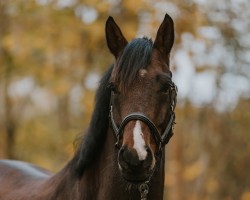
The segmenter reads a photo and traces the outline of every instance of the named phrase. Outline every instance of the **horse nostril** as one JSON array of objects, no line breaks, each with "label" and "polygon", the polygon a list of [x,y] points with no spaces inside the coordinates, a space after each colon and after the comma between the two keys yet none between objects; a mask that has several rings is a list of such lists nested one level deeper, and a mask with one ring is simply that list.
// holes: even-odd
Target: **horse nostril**
[{"label": "horse nostril", "polygon": [[136,170],[147,169],[151,167],[153,160],[153,155],[151,150],[149,147],[145,147],[147,152],[147,155],[145,159],[141,160],[139,158],[136,150],[132,149],[130,150],[125,146],[120,149],[118,157],[119,163],[122,168],[126,169],[130,168],[132,170]]},{"label": "horse nostril", "polygon": [[126,150],[124,153],[124,159],[127,164],[131,166],[138,166],[140,164],[140,160],[139,160],[138,156],[135,151],[131,150],[130,152],[130,150]]},{"label": "horse nostril", "polygon": [[120,166],[126,169],[128,169],[129,165],[128,159],[129,161],[129,159],[126,152],[127,152],[127,147],[123,147],[119,150],[118,159]]},{"label": "horse nostril", "polygon": [[130,150],[126,147],[122,147],[119,152],[119,162],[122,167],[125,168],[137,166],[139,166],[141,162],[140,161],[137,154],[136,155],[136,151],[132,150],[134,149]]}]

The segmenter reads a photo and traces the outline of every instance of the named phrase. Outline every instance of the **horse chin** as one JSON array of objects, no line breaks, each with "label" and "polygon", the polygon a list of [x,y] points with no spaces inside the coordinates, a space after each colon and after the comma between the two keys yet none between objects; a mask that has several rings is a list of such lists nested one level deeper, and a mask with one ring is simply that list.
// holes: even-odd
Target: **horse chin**
[{"label": "horse chin", "polygon": [[127,172],[123,170],[121,170],[121,174],[124,180],[125,180],[130,183],[135,184],[143,183],[144,182],[148,180],[149,180],[150,176],[152,172],[137,173],[133,172],[135,173],[131,172]]},{"label": "horse chin", "polygon": [[123,176],[123,179],[128,182],[132,184],[136,184],[136,185],[144,182],[148,180],[147,176],[146,178],[142,177],[133,177]]}]

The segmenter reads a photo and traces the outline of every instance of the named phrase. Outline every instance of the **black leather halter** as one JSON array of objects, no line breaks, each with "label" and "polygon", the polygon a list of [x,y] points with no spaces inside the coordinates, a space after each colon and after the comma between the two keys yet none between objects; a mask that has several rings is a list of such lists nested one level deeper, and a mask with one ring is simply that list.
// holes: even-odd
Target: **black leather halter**
[{"label": "black leather halter", "polygon": [[173,134],[173,130],[175,122],[175,115],[174,111],[176,104],[177,87],[173,82],[170,87],[170,101],[171,103],[169,113],[170,111],[170,118],[165,130],[162,134],[160,133],[155,125],[147,116],[142,113],[138,112],[135,112],[131,113],[124,118],[121,123],[120,127],[117,126],[113,115],[113,104],[112,106],[113,98],[113,94],[111,94],[110,109],[110,120],[114,133],[115,136],[117,140],[116,145],[119,149],[120,146],[119,141],[120,141],[120,137],[123,133],[123,131],[125,127],[130,121],[135,120],[139,120],[143,122],[148,126],[153,137],[155,141],[159,148],[159,151],[161,151],[162,147],[168,143]]}]

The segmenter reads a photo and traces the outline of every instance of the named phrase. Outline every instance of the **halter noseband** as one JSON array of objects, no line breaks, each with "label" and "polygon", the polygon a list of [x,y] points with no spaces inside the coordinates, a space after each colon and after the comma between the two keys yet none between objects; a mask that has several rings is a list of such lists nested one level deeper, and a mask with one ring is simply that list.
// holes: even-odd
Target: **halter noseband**
[{"label": "halter noseband", "polygon": [[112,106],[113,98],[113,92],[111,93],[110,108],[110,120],[113,130],[115,136],[117,140],[116,145],[119,149],[120,145],[119,146],[120,137],[123,133],[123,131],[125,127],[130,121],[135,120],[139,120],[143,122],[148,126],[153,137],[155,141],[159,148],[159,151],[161,151],[162,147],[168,143],[170,139],[173,134],[173,130],[175,122],[175,116],[174,109],[176,105],[176,99],[177,89],[176,85],[172,82],[170,89],[170,98],[171,103],[170,110],[170,118],[165,130],[161,135],[153,122],[145,115],[142,113],[138,112],[134,112],[129,114],[123,119],[119,128],[118,127],[114,119],[113,112],[113,104]]}]

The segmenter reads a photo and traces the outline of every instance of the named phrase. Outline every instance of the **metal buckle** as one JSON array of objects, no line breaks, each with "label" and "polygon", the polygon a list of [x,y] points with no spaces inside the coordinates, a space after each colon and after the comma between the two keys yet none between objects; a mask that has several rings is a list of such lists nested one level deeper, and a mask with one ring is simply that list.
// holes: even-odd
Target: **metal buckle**
[{"label": "metal buckle", "polygon": [[149,192],[149,188],[147,183],[143,183],[139,186],[139,190],[141,195],[141,200],[147,200],[147,195]]}]

